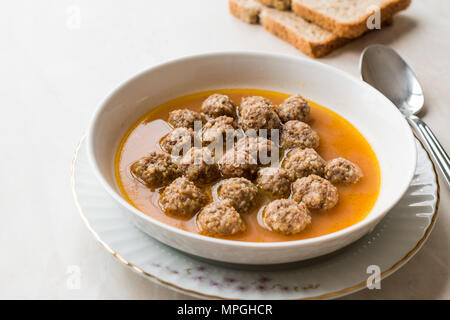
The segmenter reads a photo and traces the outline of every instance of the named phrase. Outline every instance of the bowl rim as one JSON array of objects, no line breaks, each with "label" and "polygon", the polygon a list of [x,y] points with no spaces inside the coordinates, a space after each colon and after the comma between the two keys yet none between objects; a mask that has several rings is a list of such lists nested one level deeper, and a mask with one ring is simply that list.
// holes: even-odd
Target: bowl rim
[{"label": "bowl rim", "polygon": [[[148,222],[169,232],[174,232],[178,235],[213,244],[234,247],[259,248],[284,248],[300,246],[335,240],[355,232],[381,220],[395,205],[404,195],[413,178],[417,162],[417,151],[412,130],[404,117],[398,109],[390,100],[377,90],[363,81],[335,67],[314,60],[292,55],[260,51],[221,51],[190,55],[168,60],[148,68],[136,74],[116,87],[101,103],[95,111],[91,119],[87,135],[87,151],[90,164],[97,179],[114,200],[129,211]],[[112,188],[103,176],[94,155],[94,133],[103,111],[115,94],[144,75],[166,67],[172,64],[189,62],[190,60],[210,58],[227,57],[225,56],[244,57],[260,57],[272,59],[282,59],[311,64],[318,68],[323,68],[328,72],[332,72],[360,86],[373,95],[377,95],[394,109],[405,133],[408,137],[408,147],[414,154],[407,180],[396,189],[401,190],[390,204],[380,209],[380,213],[374,216],[368,217],[346,228],[324,235],[307,239],[275,242],[255,242],[224,239],[211,237],[187,231],[171,226],[144,213],[133,206],[118,192]]]}]

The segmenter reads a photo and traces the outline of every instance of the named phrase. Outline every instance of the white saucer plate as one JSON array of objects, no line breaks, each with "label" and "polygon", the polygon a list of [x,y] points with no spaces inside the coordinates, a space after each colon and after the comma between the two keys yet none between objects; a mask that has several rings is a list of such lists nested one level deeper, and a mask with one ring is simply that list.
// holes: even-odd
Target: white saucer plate
[{"label": "white saucer plate", "polygon": [[135,227],[126,216],[125,210],[112,199],[97,180],[89,166],[84,138],[75,152],[72,170],[72,181],[74,198],[82,218],[89,229],[108,251],[136,272],[150,280],[164,286],[199,298],[222,299],[327,299],[340,297],[365,288],[368,279],[375,270],[380,270],[382,279],[390,275],[406,263],[421,247],[429,235],[436,219],[439,197],[439,186],[434,168],[427,153],[417,141],[418,157],[417,166],[413,181],[402,199],[375,228],[372,232],[351,245],[332,254],[303,262],[272,266],[249,266],[225,264],[196,258],[169,247],[155,240]]}]

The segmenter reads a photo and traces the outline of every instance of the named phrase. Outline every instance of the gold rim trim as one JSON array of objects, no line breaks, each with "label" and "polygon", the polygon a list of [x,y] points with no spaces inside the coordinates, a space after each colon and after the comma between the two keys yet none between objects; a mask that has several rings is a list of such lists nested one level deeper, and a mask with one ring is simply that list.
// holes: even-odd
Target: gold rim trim
[{"label": "gold rim trim", "polygon": [[[160,279],[157,277],[145,271],[128,261],[110,247],[98,234],[91,226],[84,214],[78,201],[78,197],[75,191],[75,164],[79,150],[86,135],[83,135],[77,146],[72,160],[71,175],[71,184],[74,201],[81,217],[90,232],[94,235],[95,239],[103,245],[108,252],[109,252],[120,261],[137,272],[149,278],[155,282],[162,285],[176,290],[185,293],[209,299],[213,299],[230,300],[230,299],[218,296],[210,295],[187,289],[178,286]],[[428,151],[425,148],[421,141],[417,139],[426,153],[428,158],[432,164],[432,168],[435,174],[435,180],[437,188],[436,192],[437,196],[435,210],[431,221],[424,235],[412,250],[407,253],[403,258],[381,273],[381,281],[399,269],[415,255],[425,242],[429,236],[434,226],[438,215],[440,200],[440,188],[437,171]],[[318,296],[298,299],[299,300],[308,300],[325,299],[342,296],[359,291],[367,285],[365,281],[350,287],[333,292],[323,294]]]}]

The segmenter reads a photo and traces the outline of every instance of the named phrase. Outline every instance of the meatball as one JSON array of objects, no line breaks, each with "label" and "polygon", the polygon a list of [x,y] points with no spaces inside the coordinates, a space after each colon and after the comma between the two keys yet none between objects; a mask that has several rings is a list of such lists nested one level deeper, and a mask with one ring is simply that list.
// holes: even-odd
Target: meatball
[{"label": "meatball", "polygon": [[184,217],[191,217],[203,207],[208,201],[208,197],[188,179],[184,177],[180,177],[173,181],[170,185],[165,188],[160,197],[159,202],[166,214]]},{"label": "meatball", "polygon": [[231,200],[234,208],[239,212],[243,213],[248,211],[256,202],[258,191],[257,187],[250,181],[245,178],[231,178],[223,181],[218,190],[218,194],[221,199],[227,199]]},{"label": "meatball", "polygon": [[160,145],[163,150],[175,156],[179,156],[190,149],[194,144],[195,134],[193,130],[189,128],[180,127],[175,129],[169,133],[161,140]]},{"label": "meatball", "polygon": [[261,168],[258,172],[256,182],[259,187],[264,191],[269,193],[276,197],[281,198],[285,198],[289,197],[291,183],[293,179],[292,175],[286,170],[282,168],[269,167],[265,168]]},{"label": "meatball", "polygon": [[213,94],[206,99],[203,103],[201,107],[202,112],[212,117],[226,116],[235,117],[235,105],[227,95],[217,94]]},{"label": "meatball", "polygon": [[285,123],[281,135],[281,143],[282,147],[287,148],[308,148],[317,149],[319,145],[319,135],[307,124],[303,122],[296,120],[292,120]]},{"label": "meatball", "polygon": [[181,175],[178,166],[173,161],[169,154],[154,152],[151,153],[132,164],[130,170],[133,176],[151,188],[155,188],[167,185],[172,181]]},{"label": "meatball", "polygon": [[329,181],[316,175],[310,175],[310,176],[299,179],[294,182],[293,187],[293,199],[298,202],[303,202],[309,209],[326,210],[333,208],[338,203],[339,197],[338,191],[336,187],[332,185]]},{"label": "meatball", "polygon": [[277,156],[276,158],[274,157],[273,161],[278,162],[279,158],[278,148],[272,141],[262,137],[245,137],[236,142],[235,148],[236,150],[243,151],[250,153],[253,157],[257,159],[258,163],[263,165],[270,164],[272,160],[272,155]]},{"label": "meatball", "polygon": [[274,106],[271,100],[263,97],[261,96],[250,96],[248,97],[242,98],[240,108],[241,110],[251,106],[267,106],[273,108]]},{"label": "meatball", "polygon": [[244,130],[253,130],[258,131],[262,129],[267,129],[269,135],[271,129],[279,129],[281,126],[281,122],[277,114],[274,109],[275,107],[269,100],[262,97],[247,97],[242,100],[240,112],[242,125]]},{"label": "meatball", "polygon": [[201,232],[205,234],[217,236],[225,236],[240,233],[246,230],[246,225],[240,215],[232,205],[232,200],[222,200],[224,201],[214,202],[203,208],[197,217],[197,225]]},{"label": "meatball", "polygon": [[292,173],[296,179],[300,178],[305,177],[311,174],[315,174],[321,176],[323,175],[324,170],[326,163],[318,153],[313,149],[308,148],[304,149],[299,148],[295,148],[289,152],[282,164],[284,169],[285,169]]},{"label": "meatball", "polygon": [[205,125],[202,130],[202,139],[203,143],[210,143],[215,141],[221,137],[226,137],[226,139],[234,139],[235,133],[235,123],[233,118],[226,116],[222,116],[209,120]]},{"label": "meatball", "polygon": [[[187,128],[196,129],[200,129],[202,124],[205,122],[205,117],[203,114],[187,109],[176,109],[178,110],[170,111],[168,121],[174,128],[183,127]],[[196,127],[194,128],[195,122],[198,122],[198,128]]]},{"label": "meatball", "polygon": [[363,176],[362,172],[358,166],[348,160],[341,158],[337,158],[332,160],[331,160],[326,164],[325,169],[324,177],[329,180],[333,183],[348,183],[353,184],[358,182]]},{"label": "meatball", "polygon": [[253,179],[258,169],[258,164],[256,159],[248,152],[240,150],[234,149],[227,151],[220,161],[219,165],[221,172],[224,177],[244,177],[249,179]]},{"label": "meatball", "polygon": [[311,222],[311,218],[308,210],[303,203],[298,203],[290,199],[281,199],[270,202],[264,209],[262,215],[263,223],[271,230],[286,235],[298,234],[306,228]]},{"label": "meatball", "polygon": [[203,183],[209,183],[219,178],[220,174],[219,170],[212,153],[208,148],[191,148],[184,156],[180,161],[179,166],[182,172],[186,177],[192,181]]},{"label": "meatball", "polygon": [[298,120],[304,122],[308,122],[310,118],[310,106],[308,102],[301,95],[295,95],[288,98],[281,104],[277,108],[277,112],[281,121],[286,122],[293,120]]}]

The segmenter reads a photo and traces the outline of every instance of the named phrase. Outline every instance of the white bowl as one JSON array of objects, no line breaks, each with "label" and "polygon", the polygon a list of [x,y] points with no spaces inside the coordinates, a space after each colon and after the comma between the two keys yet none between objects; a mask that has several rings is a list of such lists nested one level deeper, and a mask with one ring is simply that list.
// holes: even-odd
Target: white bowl
[{"label": "white bowl", "polygon": [[[380,93],[365,83],[331,67],[309,59],[269,53],[239,53],[230,52],[199,55],[174,60],[149,69],[126,82],[110,95],[95,113],[88,134],[88,153],[95,174],[109,194],[127,210],[129,216],[137,227],[156,239],[172,247],[197,256],[225,262],[251,264],[269,264],[293,262],[320,256],[339,249],[355,241],[372,230],[375,226],[400,199],[412,180],[416,164],[416,150],[413,135],[406,121],[394,105]],[[255,88],[291,93],[301,92],[306,97],[336,112],[348,120],[365,136],[377,155],[381,170],[381,184],[380,193],[374,208],[364,220],[352,226],[334,233],[310,239],[286,242],[260,243],[234,241],[212,238],[184,231],[168,225],[146,215],[129,204],[122,196],[118,188],[114,173],[114,156],[120,140],[128,129],[144,114],[149,111],[149,104],[154,107],[171,99],[195,92],[221,88]]]}]

